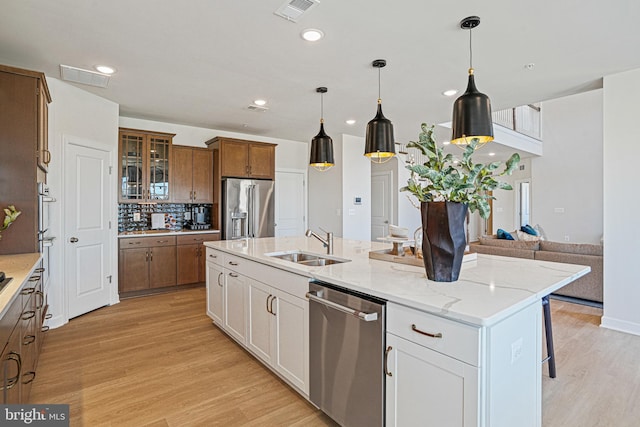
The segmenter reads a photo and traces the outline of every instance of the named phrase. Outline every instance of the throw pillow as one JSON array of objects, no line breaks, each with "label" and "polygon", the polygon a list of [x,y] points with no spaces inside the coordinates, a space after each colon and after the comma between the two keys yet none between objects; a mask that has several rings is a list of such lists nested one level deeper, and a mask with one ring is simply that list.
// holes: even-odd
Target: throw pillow
[{"label": "throw pillow", "polygon": [[536,242],[540,240],[540,236],[530,234],[520,230],[517,230],[518,240],[525,241],[532,241]]},{"label": "throw pillow", "polygon": [[511,240],[515,240],[511,234],[502,229],[498,229],[497,232],[497,237],[498,239]]},{"label": "throw pillow", "polygon": [[538,234],[536,230],[528,224],[526,225],[521,227],[520,230],[530,235],[537,236]]}]

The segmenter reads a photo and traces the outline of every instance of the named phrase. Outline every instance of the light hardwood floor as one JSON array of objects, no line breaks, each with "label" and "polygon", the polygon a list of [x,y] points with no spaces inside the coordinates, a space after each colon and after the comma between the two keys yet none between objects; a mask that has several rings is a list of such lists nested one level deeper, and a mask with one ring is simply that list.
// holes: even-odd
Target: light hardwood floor
[{"label": "light hardwood floor", "polygon": [[[205,313],[205,288],[196,288],[178,292],[125,300],[114,306],[101,309],[72,320],[67,325],[49,332],[44,345],[31,394],[32,403],[70,403],[71,426],[335,426],[333,422],[317,410],[213,325]],[[640,426],[640,338],[598,327],[601,309],[552,300],[551,304],[555,338],[558,375],[554,380],[547,377],[547,367],[543,367],[543,427],[625,427]]]}]

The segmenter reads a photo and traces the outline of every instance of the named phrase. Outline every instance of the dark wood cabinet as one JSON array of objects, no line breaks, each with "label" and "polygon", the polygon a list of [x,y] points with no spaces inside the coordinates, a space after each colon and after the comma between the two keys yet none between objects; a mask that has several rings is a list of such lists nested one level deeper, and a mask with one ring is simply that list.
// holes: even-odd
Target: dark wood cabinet
[{"label": "dark wood cabinet", "polygon": [[0,247],[0,254],[6,254],[38,252],[39,245],[38,238],[37,182],[46,182],[46,169],[51,158],[47,142],[48,104],[51,100],[44,74],[38,72],[0,65],[0,154],[0,210],[12,204],[22,213],[9,229],[2,233],[2,243]]},{"label": "dark wood cabinet", "polygon": [[214,167],[213,182],[213,201],[211,213],[212,226],[216,229],[221,229],[221,180],[226,177],[275,180],[275,144],[220,137],[216,137],[206,142],[209,149],[213,150],[213,163]]},{"label": "dark wood cabinet", "polygon": [[176,236],[158,236],[156,237],[122,238],[119,242],[119,291],[123,293],[167,287],[176,285]]},{"label": "dark wood cabinet", "polygon": [[119,195],[119,202],[123,203],[140,202],[169,202],[171,197],[170,178],[172,173],[171,158],[173,134],[130,129],[119,128],[119,156],[120,160],[119,177],[120,188]]},{"label": "dark wood cabinet", "polygon": [[173,146],[172,198],[173,202],[180,203],[205,203],[209,204],[213,202],[213,156],[211,150],[206,149],[180,146]]},{"label": "dark wood cabinet", "polygon": [[220,233],[201,233],[181,236],[177,237],[177,279],[178,285],[200,283],[206,281],[206,259],[204,242],[219,240]]}]

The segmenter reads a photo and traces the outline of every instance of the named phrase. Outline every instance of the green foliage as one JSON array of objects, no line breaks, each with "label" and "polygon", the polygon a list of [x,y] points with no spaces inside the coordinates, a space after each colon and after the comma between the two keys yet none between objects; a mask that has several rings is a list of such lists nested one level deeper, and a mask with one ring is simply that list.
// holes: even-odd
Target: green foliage
[{"label": "green foliage", "polygon": [[399,191],[407,191],[413,194],[419,202],[438,201],[447,201],[465,203],[471,212],[478,210],[481,217],[485,219],[491,214],[489,200],[496,199],[489,192],[497,189],[512,190],[511,185],[497,180],[496,177],[512,174],[520,160],[519,154],[514,153],[505,164],[504,170],[498,174],[494,174],[503,162],[493,162],[488,164],[474,163],[471,157],[477,146],[478,140],[474,139],[466,146],[462,160],[458,160],[450,153],[445,155],[442,148],[437,146],[434,136],[434,127],[423,123],[418,141],[412,141],[406,146],[416,148],[428,158],[424,164],[409,164],[407,168],[411,174],[406,186]]},{"label": "green foliage", "polygon": [[[6,230],[17,218],[21,213],[21,211],[17,211],[15,207],[16,206],[11,205],[4,209],[5,215],[5,217],[2,225],[0,225],[0,232]],[[1,239],[1,235],[0,233],[0,237]]]}]

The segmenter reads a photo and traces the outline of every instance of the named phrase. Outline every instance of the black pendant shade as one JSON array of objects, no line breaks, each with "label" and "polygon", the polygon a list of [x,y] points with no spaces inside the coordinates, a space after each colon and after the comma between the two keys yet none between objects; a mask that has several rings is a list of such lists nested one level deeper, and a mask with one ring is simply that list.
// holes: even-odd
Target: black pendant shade
[{"label": "black pendant shade", "polygon": [[395,155],[395,144],[393,130],[393,126],[390,120],[385,117],[382,111],[381,103],[379,100],[376,115],[368,124],[366,129],[365,150],[365,156],[369,157],[372,162],[378,163],[382,163],[388,160]]},{"label": "black pendant shade", "polygon": [[467,89],[464,94],[457,98],[453,105],[452,128],[452,134],[451,143],[458,145],[468,145],[476,138],[478,144],[477,148],[494,139],[492,114],[490,100],[488,96],[478,91],[475,85],[474,74],[474,70],[472,64],[472,29],[476,27],[480,24],[480,18],[477,16],[469,16],[460,22],[460,29],[469,30],[469,55],[470,63]]},{"label": "black pendant shade", "polygon": [[479,145],[486,143],[494,139],[493,127],[490,100],[488,96],[478,91],[475,85],[473,70],[471,69],[469,75],[467,88],[464,94],[457,98],[453,106],[452,131],[452,136],[451,143],[461,145],[467,145],[473,138],[477,138]]},{"label": "black pendant shade", "polygon": [[324,171],[334,166],[333,143],[332,138],[325,133],[323,122],[321,120],[320,129],[317,135],[312,139],[311,144],[310,165],[319,171]]},{"label": "black pendant shade", "polygon": [[326,134],[324,129],[323,108],[323,94],[329,90],[325,87],[318,87],[316,92],[321,94],[321,110],[320,129],[317,135],[313,137],[311,142],[310,163],[309,161],[310,166],[321,172],[325,171],[334,166],[333,143],[332,139]]},{"label": "black pendant shade", "polygon": [[370,159],[373,163],[383,163],[392,158],[395,154],[395,143],[393,131],[393,126],[390,120],[385,117],[382,112],[380,93],[380,69],[386,66],[386,60],[382,59],[377,59],[372,62],[372,66],[378,69],[378,79],[379,87],[377,112],[375,117],[367,123],[365,143],[365,151],[364,155]]}]

